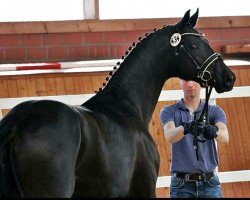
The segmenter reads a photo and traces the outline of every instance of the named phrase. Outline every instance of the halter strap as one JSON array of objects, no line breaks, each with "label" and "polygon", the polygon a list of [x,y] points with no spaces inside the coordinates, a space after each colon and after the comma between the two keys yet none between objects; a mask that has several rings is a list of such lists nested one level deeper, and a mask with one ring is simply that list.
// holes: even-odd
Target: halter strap
[{"label": "halter strap", "polygon": [[181,36],[188,35],[192,35],[201,37],[205,37],[205,34],[201,33],[182,33]]},{"label": "halter strap", "polygon": [[203,108],[202,113],[199,118],[198,121],[201,122],[203,121],[204,122],[207,124],[209,123],[208,116],[208,103],[213,87],[211,87],[207,86],[206,89],[206,95],[205,104]]},{"label": "halter strap", "polygon": [[206,86],[206,93],[205,104],[203,108],[202,113],[199,118],[200,119],[196,119],[196,117],[195,116],[196,121],[195,119],[195,128],[194,133],[193,146],[196,152],[196,157],[199,162],[198,147],[199,149],[198,142],[200,142],[204,143],[207,140],[205,139],[198,139],[198,132],[197,130],[199,121],[200,122],[205,122],[206,125],[209,124],[208,107],[208,103],[213,87]]},{"label": "halter strap", "polygon": [[[197,69],[199,70],[197,77],[201,79],[204,83],[203,85],[206,86],[208,86],[208,81],[212,78],[211,73],[211,72],[207,70],[212,63],[221,57],[220,54],[216,53],[212,54],[209,58],[208,57],[202,65],[201,68]],[[205,76],[208,74],[208,77]]]},{"label": "halter strap", "polygon": [[197,76],[197,78],[201,80],[201,85],[204,86],[208,86],[208,80],[209,82],[212,78],[211,72],[209,70],[208,72],[209,65],[210,67],[212,63],[214,63],[218,58],[222,57],[219,55],[221,54],[215,53],[210,56],[200,65],[196,62],[195,58],[188,52],[184,46],[185,45],[181,45],[180,48],[182,50],[186,53],[193,62],[195,65],[198,71]]},{"label": "halter strap", "polygon": [[[220,54],[216,53],[214,53],[207,58],[201,65],[197,63],[196,59],[191,55],[185,47],[184,45],[180,45],[179,49],[184,51],[192,61],[195,65],[198,71],[197,76],[197,78],[201,80],[201,85],[204,86],[208,86],[208,80],[209,82],[212,78],[211,72],[209,71],[208,70],[208,69],[217,59],[221,57]],[[175,55],[178,56],[177,45],[178,47],[181,42],[182,36],[190,35],[195,36],[201,37],[205,37],[205,34],[201,33],[183,33],[181,34],[177,32],[172,35],[170,39],[170,43],[174,48],[175,46]]]}]

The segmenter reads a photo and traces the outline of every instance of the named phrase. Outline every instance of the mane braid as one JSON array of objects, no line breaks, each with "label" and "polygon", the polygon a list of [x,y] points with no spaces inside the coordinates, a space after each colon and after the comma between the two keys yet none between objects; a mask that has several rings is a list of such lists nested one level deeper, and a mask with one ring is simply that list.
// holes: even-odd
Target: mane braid
[{"label": "mane braid", "polygon": [[[110,71],[108,77],[106,77],[105,81],[107,81],[102,84],[103,88],[99,88],[99,91],[95,91],[95,93],[99,93],[100,92],[104,89],[103,87],[106,87],[110,81],[113,81],[114,75],[117,75],[121,70],[120,66],[126,61],[126,59],[133,50],[137,47],[142,44],[143,41],[154,34],[154,32],[159,31],[155,28],[154,27],[153,32],[145,34],[145,37],[140,37],[138,38],[139,42],[135,43],[134,41],[131,46],[129,46],[127,51],[125,51],[125,55],[123,56],[122,57],[123,62],[117,62],[117,64],[113,67],[113,71]],[[165,24],[163,28],[167,27],[165,26]]]}]

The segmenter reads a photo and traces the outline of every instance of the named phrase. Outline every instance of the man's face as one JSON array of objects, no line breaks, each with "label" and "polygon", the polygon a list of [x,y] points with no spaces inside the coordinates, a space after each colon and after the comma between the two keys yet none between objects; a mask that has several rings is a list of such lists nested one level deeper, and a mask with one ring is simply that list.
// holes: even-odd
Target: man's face
[{"label": "man's face", "polygon": [[188,97],[193,98],[200,95],[200,91],[201,89],[200,84],[194,81],[191,81],[181,80],[181,88],[183,89],[184,93],[184,95]]}]

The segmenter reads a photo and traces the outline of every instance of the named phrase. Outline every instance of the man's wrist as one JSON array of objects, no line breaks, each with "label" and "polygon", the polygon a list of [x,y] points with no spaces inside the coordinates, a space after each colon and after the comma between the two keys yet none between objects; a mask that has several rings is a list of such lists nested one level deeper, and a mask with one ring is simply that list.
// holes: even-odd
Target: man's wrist
[{"label": "man's wrist", "polygon": [[188,132],[187,131],[187,123],[183,122],[182,121],[181,126],[183,126],[183,130],[184,128],[183,133],[185,136]]},{"label": "man's wrist", "polygon": [[216,130],[214,134],[214,138],[215,138],[219,135],[217,133],[219,129],[218,127],[214,125],[214,126]]},{"label": "man's wrist", "polygon": [[216,130],[215,134],[215,138],[219,136],[218,135],[217,133],[219,129],[217,126],[215,126]]}]

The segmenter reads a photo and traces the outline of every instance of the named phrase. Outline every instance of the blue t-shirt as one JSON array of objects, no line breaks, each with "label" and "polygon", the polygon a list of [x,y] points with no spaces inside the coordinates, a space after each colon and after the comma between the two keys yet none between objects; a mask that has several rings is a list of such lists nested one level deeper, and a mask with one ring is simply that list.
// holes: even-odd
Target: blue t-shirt
[{"label": "blue t-shirt", "polygon": [[[170,170],[171,172],[188,173],[205,173],[209,172],[214,171],[218,164],[218,158],[215,140],[207,140],[203,143],[199,142],[198,145],[199,162],[196,157],[196,152],[193,146],[193,141],[194,135],[188,134],[179,141],[175,143],[171,144],[171,158],[172,160]],[[160,117],[163,127],[168,121],[173,121],[176,127],[180,126],[182,122],[188,122],[194,119],[193,117],[185,106],[183,100],[183,99],[172,105],[163,107],[160,113]],[[208,114],[209,122],[213,125],[218,122],[226,123],[226,117],[224,111],[219,107],[215,105],[209,105]],[[205,103],[202,99],[198,108],[194,113],[194,116],[196,116],[196,120],[201,114]]]}]

